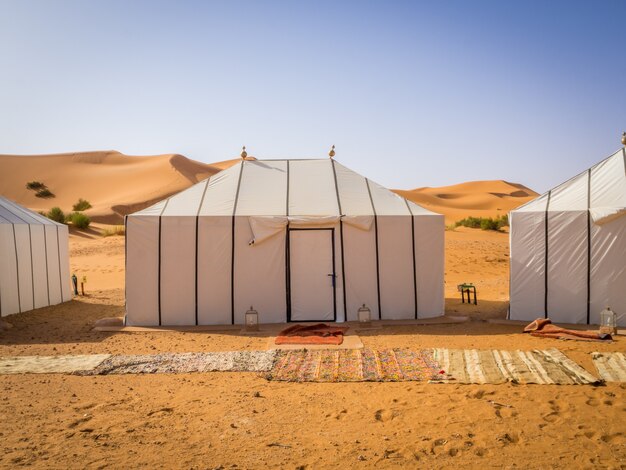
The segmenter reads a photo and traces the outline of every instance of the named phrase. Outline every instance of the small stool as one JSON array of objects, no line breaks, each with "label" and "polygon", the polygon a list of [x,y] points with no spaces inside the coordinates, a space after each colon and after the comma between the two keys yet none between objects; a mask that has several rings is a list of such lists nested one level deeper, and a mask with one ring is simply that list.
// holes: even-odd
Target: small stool
[{"label": "small stool", "polygon": [[477,305],[477,299],[476,288],[473,283],[465,283],[457,285],[458,292],[460,290],[462,297],[462,303],[465,303],[465,293],[467,293],[467,300],[468,304],[471,303],[471,298],[470,296],[473,291],[474,297],[474,305]]}]

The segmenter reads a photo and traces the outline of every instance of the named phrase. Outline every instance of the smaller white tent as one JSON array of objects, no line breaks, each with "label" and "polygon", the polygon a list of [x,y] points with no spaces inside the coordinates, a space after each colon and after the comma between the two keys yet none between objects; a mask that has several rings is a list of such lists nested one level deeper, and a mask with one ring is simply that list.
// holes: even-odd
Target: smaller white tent
[{"label": "smaller white tent", "polygon": [[57,223],[27,209],[5,198],[0,196],[0,317],[60,303],[71,300],[71,294],[69,280],[68,227]]},{"label": "smaller white tent", "polygon": [[[611,156],[532,201],[510,213],[510,246],[511,252],[510,319],[531,321],[539,317],[551,318],[554,322],[599,324],[600,312],[608,305],[619,314],[626,314],[626,153],[623,148]],[[626,325],[626,315],[619,321],[620,325]]]}]

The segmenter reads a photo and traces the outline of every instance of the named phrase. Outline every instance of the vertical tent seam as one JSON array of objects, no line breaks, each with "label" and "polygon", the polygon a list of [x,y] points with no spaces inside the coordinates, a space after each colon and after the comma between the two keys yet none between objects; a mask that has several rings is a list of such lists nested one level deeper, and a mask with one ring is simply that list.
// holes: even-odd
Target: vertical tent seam
[{"label": "vertical tent seam", "polygon": [[33,304],[32,302],[33,307],[31,308],[35,309],[35,293],[34,272],[33,254],[32,247],[32,239],[31,226],[30,224],[28,225],[29,231],[30,255],[31,263],[31,270],[32,292],[32,296]]},{"label": "vertical tent seam", "polygon": [[[2,290],[2,285],[0,281],[0,319],[2,316],[2,294],[1,296]],[[7,220],[7,222],[11,223],[11,221],[0,215],[0,218]]]},{"label": "vertical tent seam", "polygon": [[376,266],[377,284],[377,291],[378,313],[379,320],[383,319],[382,318],[381,304],[380,287],[380,278],[379,255],[378,226],[377,221],[377,215],[371,192],[369,181],[366,177],[365,179],[369,197],[374,215],[375,241]]},{"label": "vertical tent seam", "polygon": [[[128,244],[127,240],[128,230],[127,226],[128,220],[128,215],[124,215],[124,238],[125,244],[124,242],[125,250],[125,273],[127,272],[128,250]],[[124,307],[127,315],[128,312],[127,307],[127,290],[125,287],[124,292],[124,298],[125,302]],[[126,326],[126,316],[124,314],[123,325]],[[127,279],[126,275],[124,279]]]},{"label": "vertical tent seam", "polygon": [[162,216],[168,204],[170,197],[165,202],[165,203],[159,215],[158,220],[158,325],[161,326],[162,322],[162,311],[161,288],[161,277],[162,241]]},{"label": "vertical tent seam", "polygon": [[14,237],[14,245],[15,251],[17,282],[18,305],[19,313],[22,313],[21,304],[20,286],[19,267],[18,253],[16,239],[15,224],[12,224],[13,233]]},{"label": "vertical tent seam", "polygon": [[591,214],[590,210],[591,196],[591,169],[588,170],[587,195],[587,281],[587,295],[586,316],[587,324],[591,323],[590,322],[590,305],[591,283]]},{"label": "vertical tent seam", "polygon": [[235,219],[238,200],[240,188],[245,160],[242,160],[240,170],[233,208],[232,216],[231,231],[231,324],[235,325],[234,297],[234,277],[235,243]]},{"label": "vertical tent seam", "polygon": [[411,232],[412,236],[413,274],[414,299],[415,315],[415,319],[418,319],[418,305],[417,282],[416,260],[415,239],[415,217],[410,207],[408,200],[405,197],[404,200],[411,216]]},{"label": "vertical tent seam", "polygon": [[341,262],[343,302],[344,317],[345,321],[348,321],[347,303],[347,290],[346,286],[345,265],[344,258],[345,260],[344,246],[343,223],[342,217],[343,216],[338,186],[338,183],[335,165],[335,161],[331,159],[332,166],[335,185],[340,222],[340,238],[341,258]]},{"label": "vertical tent seam", "polygon": [[548,319],[548,289],[549,285],[548,276],[548,258],[549,252],[548,248],[549,230],[548,224],[549,212],[549,207],[551,196],[551,189],[548,194],[545,212],[545,242],[544,277],[544,318]]},{"label": "vertical tent seam", "polygon": [[56,228],[57,244],[57,254],[59,270],[59,280],[60,288],[61,302],[64,302],[63,291],[63,286],[61,269],[60,248],[59,231],[59,227],[57,224]]},{"label": "vertical tent seam", "polygon": [[45,260],[46,264],[46,285],[47,289],[48,305],[50,305],[50,301],[49,272],[49,268],[47,256],[47,234],[46,225],[43,225],[44,237]]},{"label": "vertical tent seam", "polygon": [[286,305],[286,322],[290,322],[291,318],[291,303],[290,280],[290,242],[289,219],[288,221],[289,214],[289,210],[290,174],[290,163],[288,159],[286,162],[287,166],[286,176],[287,180],[286,189],[286,202],[285,213],[287,218],[287,222],[285,236],[285,283]]},{"label": "vertical tent seam", "polygon": [[195,321],[195,325],[199,325],[198,314],[198,262],[199,240],[199,216],[210,180],[210,177],[209,177],[204,188],[196,216],[195,225],[195,286],[194,297]]}]

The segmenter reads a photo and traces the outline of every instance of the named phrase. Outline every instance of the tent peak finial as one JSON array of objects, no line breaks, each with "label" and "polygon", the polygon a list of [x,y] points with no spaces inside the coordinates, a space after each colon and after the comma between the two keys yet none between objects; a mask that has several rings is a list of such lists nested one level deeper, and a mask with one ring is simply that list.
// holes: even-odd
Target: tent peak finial
[{"label": "tent peak finial", "polygon": [[626,132],[623,132],[621,140],[622,145],[626,146]]},{"label": "tent peak finial", "polygon": [[245,160],[247,156],[246,148],[245,145],[242,147],[242,151],[240,155],[241,155],[241,158]]},{"label": "tent peak finial", "polygon": [[335,155],[335,145],[332,145],[332,147],[329,153],[330,158],[333,158]]}]

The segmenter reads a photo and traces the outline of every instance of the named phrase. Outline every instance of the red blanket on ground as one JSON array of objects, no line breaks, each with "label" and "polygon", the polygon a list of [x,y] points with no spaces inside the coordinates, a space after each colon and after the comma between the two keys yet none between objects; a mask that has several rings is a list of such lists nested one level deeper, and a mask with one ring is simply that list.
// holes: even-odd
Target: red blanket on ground
[{"label": "red blanket on ground", "polygon": [[552,324],[550,319],[544,319],[538,318],[524,328],[524,333],[530,333],[531,336],[540,337],[562,339],[567,339],[587,341],[605,341],[613,339],[610,334],[601,334],[598,332],[593,330],[589,331],[565,329]]},{"label": "red blanket on ground", "polygon": [[320,323],[311,325],[293,325],[281,331],[275,340],[275,344],[325,344],[340,345],[343,341],[343,336],[350,327],[332,327],[326,324]]}]

